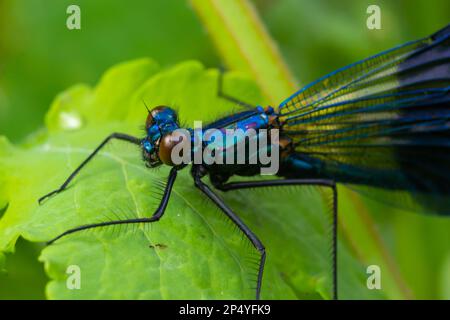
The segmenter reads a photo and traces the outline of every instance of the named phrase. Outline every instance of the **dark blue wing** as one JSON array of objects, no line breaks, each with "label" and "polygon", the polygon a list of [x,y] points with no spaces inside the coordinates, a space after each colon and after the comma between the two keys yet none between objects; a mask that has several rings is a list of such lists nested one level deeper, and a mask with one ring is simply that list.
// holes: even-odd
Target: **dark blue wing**
[{"label": "dark blue wing", "polygon": [[450,214],[450,38],[450,25],[431,36],[406,44],[343,68],[307,86],[282,103],[278,110],[285,134],[291,137],[296,151],[286,160],[283,175],[326,177],[341,182],[400,191],[406,190],[435,212]]}]

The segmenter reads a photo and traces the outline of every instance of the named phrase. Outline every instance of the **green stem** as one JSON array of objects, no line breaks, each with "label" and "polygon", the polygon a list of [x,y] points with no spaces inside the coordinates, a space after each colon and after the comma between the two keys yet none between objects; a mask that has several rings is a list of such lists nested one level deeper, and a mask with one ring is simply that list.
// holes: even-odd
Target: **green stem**
[{"label": "green stem", "polygon": [[268,102],[276,106],[284,99],[296,91],[298,87],[282,58],[276,45],[270,37],[252,5],[248,1],[222,0],[191,0],[192,5],[210,34],[212,39],[220,54],[229,69],[241,71],[251,75],[256,80]]}]

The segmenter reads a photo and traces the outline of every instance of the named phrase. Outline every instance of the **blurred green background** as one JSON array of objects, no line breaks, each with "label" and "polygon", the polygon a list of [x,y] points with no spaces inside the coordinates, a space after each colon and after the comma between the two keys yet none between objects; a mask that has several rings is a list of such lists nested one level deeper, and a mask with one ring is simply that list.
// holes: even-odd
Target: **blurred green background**
[{"label": "blurred green background", "polygon": [[[186,0],[135,0],[131,2],[116,0],[58,0],[0,0],[0,135],[6,135],[11,141],[19,143],[29,134],[42,127],[45,113],[56,94],[74,83],[83,82],[93,85],[107,68],[121,61],[148,56],[166,66],[188,59],[196,59],[209,67],[219,67],[222,63],[204,29]],[[277,43],[289,67],[302,85],[347,64],[404,42],[428,35],[450,22],[450,2],[446,0],[400,0],[392,1],[340,0],[256,0],[252,1],[271,35]],[[450,223],[445,219],[379,209],[376,204],[368,204],[371,214],[390,254],[389,258],[411,298],[450,298]],[[0,273],[0,298],[43,298],[46,278],[41,265],[35,260],[41,247],[22,241],[18,245],[16,254],[7,256],[7,273]],[[81,30],[67,30],[66,25],[66,9],[71,3],[81,6]],[[382,30],[368,30],[366,26],[367,8],[371,4],[380,5],[382,17]]]}]

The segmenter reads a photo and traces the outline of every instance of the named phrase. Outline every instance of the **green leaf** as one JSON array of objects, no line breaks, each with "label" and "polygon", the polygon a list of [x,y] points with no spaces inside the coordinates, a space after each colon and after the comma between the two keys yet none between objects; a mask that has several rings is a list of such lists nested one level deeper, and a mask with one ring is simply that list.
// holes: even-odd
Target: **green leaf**
[{"label": "green leaf", "polygon": [[5,265],[5,255],[2,253],[0,253],[0,274],[4,272],[6,272]]},{"label": "green leaf", "polygon": [[445,300],[449,300],[450,298],[450,254],[449,254],[442,265],[442,269],[440,273],[440,284],[441,288],[440,289],[440,293],[441,293],[439,298]]},{"label": "green leaf", "polygon": [[[45,299],[45,286],[47,282],[47,277],[41,264],[38,260],[38,256],[42,248],[42,244],[33,243],[20,239],[16,244],[15,253],[6,255],[0,254],[0,300],[23,299]],[[6,261],[1,262],[4,258]],[[4,264],[2,270],[2,263]]]},{"label": "green leaf", "polygon": [[[75,226],[108,220],[151,216],[158,203],[161,183],[167,178],[168,168],[153,170],[146,168],[142,162],[139,148],[115,141],[97,156],[70,185],[68,189],[39,206],[36,199],[58,187],[77,166],[111,132],[124,132],[140,136],[139,127],[144,124],[147,112],[142,101],[152,106],[164,104],[177,107],[182,122],[191,125],[193,120],[209,120],[234,110],[236,106],[216,96],[218,70],[206,69],[198,62],[189,61],[161,71],[153,61],[145,59],[121,64],[109,70],[95,88],[78,84],[57,96],[46,117],[46,130],[36,133],[24,146],[12,146],[4,138],[0,138],[0,204],[10,204],[0,221],[0,252],[12,251],[19,236],[34,242],[46,241]],[[188,168],[179,173],[166,213],[160,221],[149,225],[119,226],[81,232],[65,237],[43,250],[40,257],[51,280],[46,291],[49,299],[155,299],[254,298],[255,272],[253,264],[259,256],[250,244],[213,204],[207,201],[193,185]],[[262,299],[330,298],[331,287],[329,211],[315,188],[276,188],[264,191],[260,190],[220,194],[262,240],[267,250],[267,261],[262,290]],[[341,298],[365,298],[382,297],[384,293],[371,292],[365,288],[365,269],[355,260],[345,243],[340,243],[339,253]],[[257,101],[261,98],[256,85],[240,74],[228,73],[225,78],[226,93],[245,92],[240,98],[247,101]],[[81,289],[67,289],[67,270],[70,265],[79,265],[81,272]]]}]

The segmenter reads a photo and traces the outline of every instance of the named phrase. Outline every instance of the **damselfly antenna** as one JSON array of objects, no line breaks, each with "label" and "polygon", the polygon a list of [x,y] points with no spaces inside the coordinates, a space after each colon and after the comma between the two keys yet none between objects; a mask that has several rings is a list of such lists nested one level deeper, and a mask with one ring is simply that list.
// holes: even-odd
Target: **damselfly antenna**
[{"label": "damselfly antenna", "polygon": [[146,103],[144,99],[142,99],[142,101],[148,112],[150,115],[151,112]]}]

